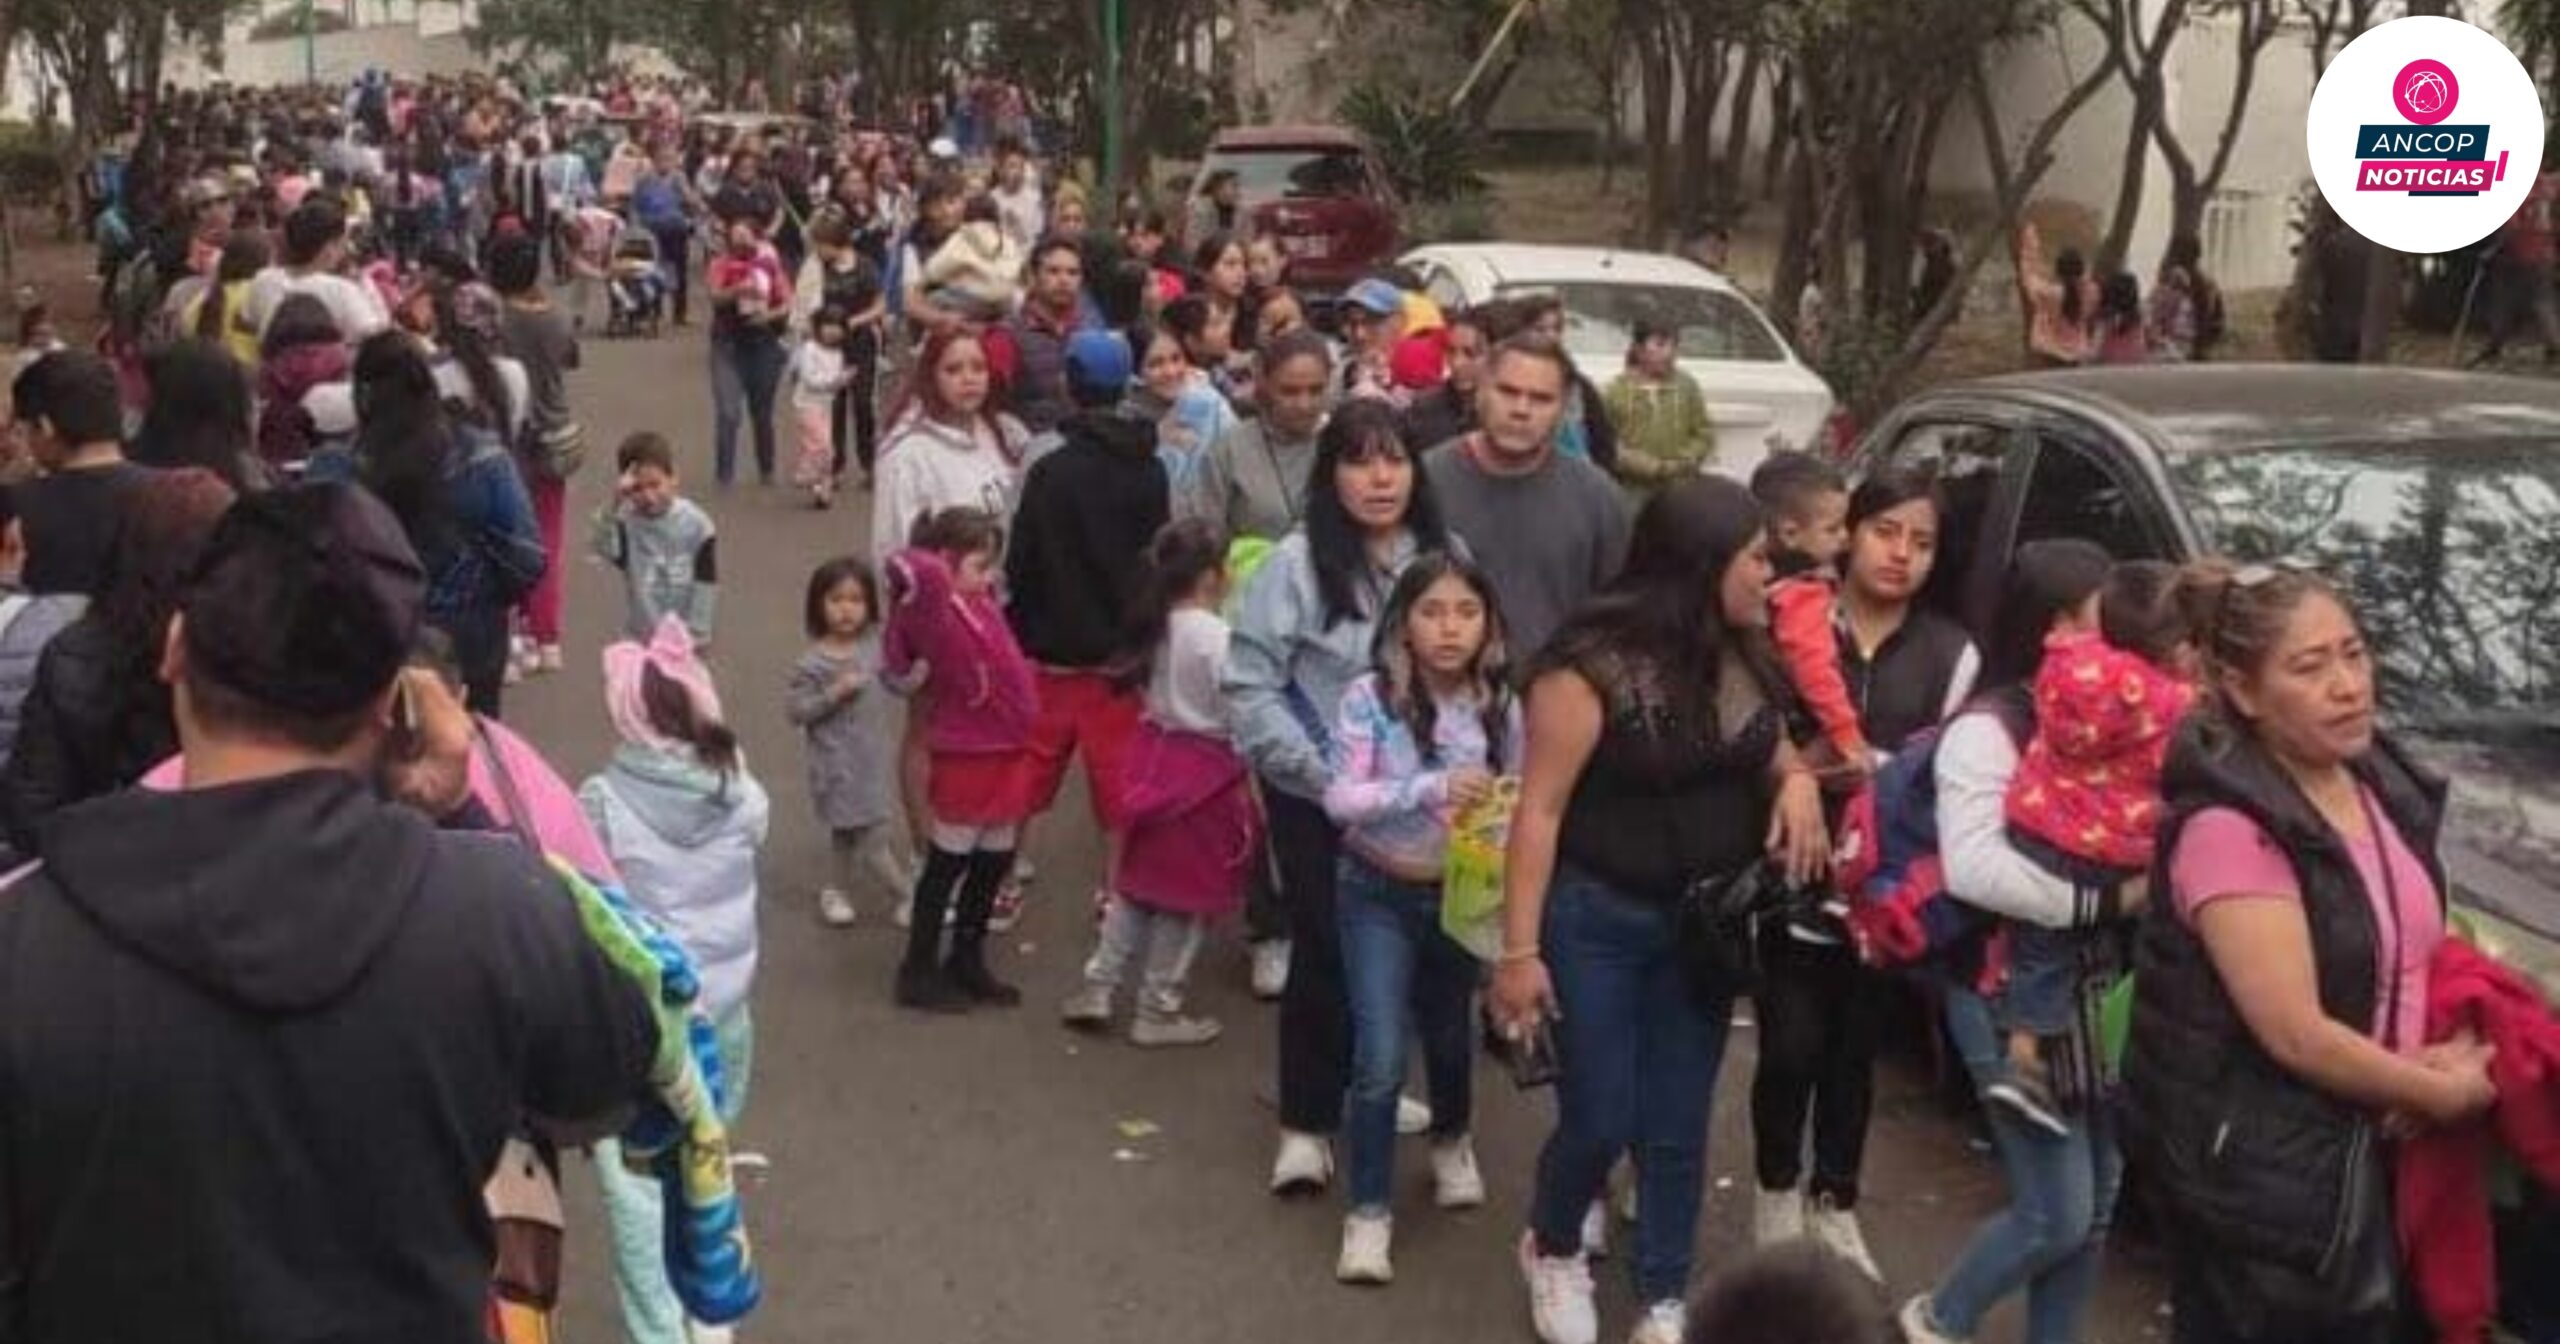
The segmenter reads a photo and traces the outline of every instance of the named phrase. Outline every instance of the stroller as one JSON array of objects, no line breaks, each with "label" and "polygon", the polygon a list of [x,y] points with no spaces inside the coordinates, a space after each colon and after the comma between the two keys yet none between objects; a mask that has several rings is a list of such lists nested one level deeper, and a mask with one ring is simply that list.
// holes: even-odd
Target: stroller
[{"label": "stroller", "polygon": [[653,339],[662,332],[668,285],[656,237],[646,230],[631,225],[621,230],[613,243],[607,279],[609,306],[607,336],[635,336],[644,332]]}]

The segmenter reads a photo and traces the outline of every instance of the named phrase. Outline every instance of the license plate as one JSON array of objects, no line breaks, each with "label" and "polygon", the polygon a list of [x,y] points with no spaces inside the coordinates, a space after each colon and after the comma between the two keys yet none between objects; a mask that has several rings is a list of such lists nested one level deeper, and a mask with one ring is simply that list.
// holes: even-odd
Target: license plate
[{"label": "license plate", "polygon": [[1292,258],[1311,259],[1328,259],[1333,253],[1333,239],[1328,236],[1317,235],[1313,236],[1285,236],[1280,240],[1284,254]]}]

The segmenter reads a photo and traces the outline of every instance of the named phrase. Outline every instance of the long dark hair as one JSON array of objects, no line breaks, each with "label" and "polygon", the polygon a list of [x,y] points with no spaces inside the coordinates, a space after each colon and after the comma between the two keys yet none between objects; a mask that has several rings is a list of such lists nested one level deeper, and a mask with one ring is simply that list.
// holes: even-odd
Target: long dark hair
[{"label": "long dark hair", "polygon": [[1171,522],[1157,532],[1147,549],[1134,599],[1128,606],[1129,617],[1110,667],[1113,680],[1125,688],[1143,687],[1152,674],[1154,658],[1169,632],[1173,610],[1209,574],[1224,569],[1229,542],[1220,526],[1206,519],[1188,518]]},{"label": "long dark hair", "polygon": [[150,400],[133,442],[133,458],[146,465],[165,468],[196,467],[207,469],[235,491],[245,488],[244,464],[252,450],[251,389],[246,371],[221,343],[195,336],[172,343],[150,354],[143,364]]},{"label": "long dark hair", "polygon": [[270,262],[271,250],[264,231],[253,228],[236,229],[227,237],[217,265],[216,273],[204,294],[193,334],[206,339],[220,339],[235,316],[229,309],[228,294],[230,284],[250,280]]},{"label": "long dark hair", "polygon": [[1596,655],[1625,656],[1651,668],[1671,708],[1694,723],[1711,723],[1725,657],[1738,655],[1768,684],[1769,657],[1761,641],[1733,628],[1723,613],[1721,596],[1728,569],[1768,529],[1763,504],[1743,485],[1718,476],[1689,477],[1656,495],[1637,516],[1626,561],[1617,575],[1540,650],[1531,674],[1581,667]]},{"label": "long dark hair", "polygon": [[441,535],[446,515],[444,480],[452,448],[451,426],[431,368],[416,338],[393,328],[373,335],[358,347],[351,374],[358,421],[356,448],[362,482],[395,514],[414,543],[422,548]]},{"label": "long dark hair", "polygon": [[1380,615],[1373,642],[1372,663],[1380,694],[1388,710],[1406,725],[1426,766],[1440,765],[1436,732],[1438,708],[1415,667],[1406,629],[1414,607],[1440,579],[1454,578],[1467,586],[1484,605],[1485,637],[1471,672],[1488,753],[1487,768],[1498,774],[1504,770],[1503,754],[1513,700],[1506,632],[1497,594],[1488,575],[1473,563],[1446,551],[1432,551],[1416,558],[1400,576]]},{"label": "long dark hair", "polygon": [[121,496],[116,513],[115,536],[88,619],[97,622],[108,636],[119,688],[126,706],[156,705],[165,716],[169,691],[157,676],[168,626],[199,554],[237,494],[213,472],[193,467],[145,475]]},{"label": "long dark hair", "polygon": [[826,600],[837,587],[848,581],[856,584],[862,592],[869,621],[866,630],[877,630],[886,615],[880,603],[878,582],[869,564],[859,557],[844,555],[822,562],[811,574],[804,600],[804,631],[813,640],[830,634],[826,610]]},{"label": "long dark hair", "polygon": [[517,410],[497,363],[494,345],[478,325],[463,319],[460,286],[441,280],[430,289],[439,344],[464,372],[472,395],[468,403],[455,400],[448,407],[457,417],[474,422],[504,439]]},{"label": "long dark hair", "polygon": [[2055,272],[2062,289],[2061,312],[2066,320],[2076,324],[2084,319],[2081,281],[2085,278],[2087,268],[2085,259],[2077,249],[2065,249],[2056,259]]},{"label": "long dark hair", "polygon": [[270,359],[287,350],[306,345],[343,345],[346,338],[326,304],[316,296],[308,293],[293,293],[279,302],[269,320],[260,340],[260,359]]},{"label": "long dark hair", "polygon": [[1324,614],[1323,629],[1372,614],[1363,610],[1360,581],[1373,567],[1359,526],[1342,503],[1335,479],[1343,466],[1363,464],[1378,454],[1392,454],[1412,464],[1412,488],[1403,523],[1419,551],[1445,550],[1449,537],[1418,455],[1403,441],[1395,412],[1382,401],[1364,399],[1347,404],[1332,417],[1318,436],[1316,456],[1310,470],[1304,525],[1309,553]]},{"label": "long dark hair", "polygon": [[654,665],[643,665],[640,682],[642,706],[652,729],[687,745],[701,763],[725,776],[736,772],[739,765],[739,741],[734,731],[714,717],[704,713],[684,684],[659,671]]},{"label": "long dark hair", "polygon": [[2033,540],[2020,546],[2012,560],[2002,600],[1993,620],[1979,684],[1988,689],[2003,689],[2029,682],[2042,662],[2045,639],[2059,618],[2089,600],[2103,586],[2114,561],[2101,546],[2079,538]]}]

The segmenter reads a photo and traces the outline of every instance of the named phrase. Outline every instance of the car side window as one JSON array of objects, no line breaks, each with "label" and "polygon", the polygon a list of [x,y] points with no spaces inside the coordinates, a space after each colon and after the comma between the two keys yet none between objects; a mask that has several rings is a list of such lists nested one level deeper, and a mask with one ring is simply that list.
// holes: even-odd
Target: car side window
[{"label": "car side window", "polygon": [[1466,294],[1452,273],[1443,267],[1433,265],[1425,267],[1425,291],[1429,298],[1446,312],[1454,312],[1467,306]]},{"label": "car side window", "polygon": [[1966,597],[1971,590],[2003,464],[2023,438],[2019,431],[1996,425],[1956,420],[1922,421],[1907,426],[1887,448],[1884,460],[1894,465],[1930,469],[1936,477],[1948,510],[1940,528],[1938,552],[1920,599],[1926,605],[1962,619],[1966,614]]},{"label": "car side window", "polygon": [[2060,538],[2077,538],[2099,544],[2118,560],[2159,558],[2169,550],[2148,521],[2139,497],[2091,452],[2054,434],[2040,434],[2019,515],[2018,542]]}]

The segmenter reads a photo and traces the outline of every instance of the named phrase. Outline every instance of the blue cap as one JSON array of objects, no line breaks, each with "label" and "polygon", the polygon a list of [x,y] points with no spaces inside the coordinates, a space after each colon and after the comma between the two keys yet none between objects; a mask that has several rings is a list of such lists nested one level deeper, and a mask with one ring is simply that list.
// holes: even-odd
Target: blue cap
[{"label": "blue cap", "polygon": [[1343,295],[1347,302],[1377,316],[1393,316],[1403,311],[1404,293],[1394,285],[1382,279],[1370,278],[1358,282]]},{"label": "blue cap", "polygon": [[1128,343],[1116,332],[1088,328],[1072,334],[1066,343],[1063,355],[1065,378],[1071,396],[1080,403],[1107,405],[1117,401],[1126,390],[1135,369]]}]

